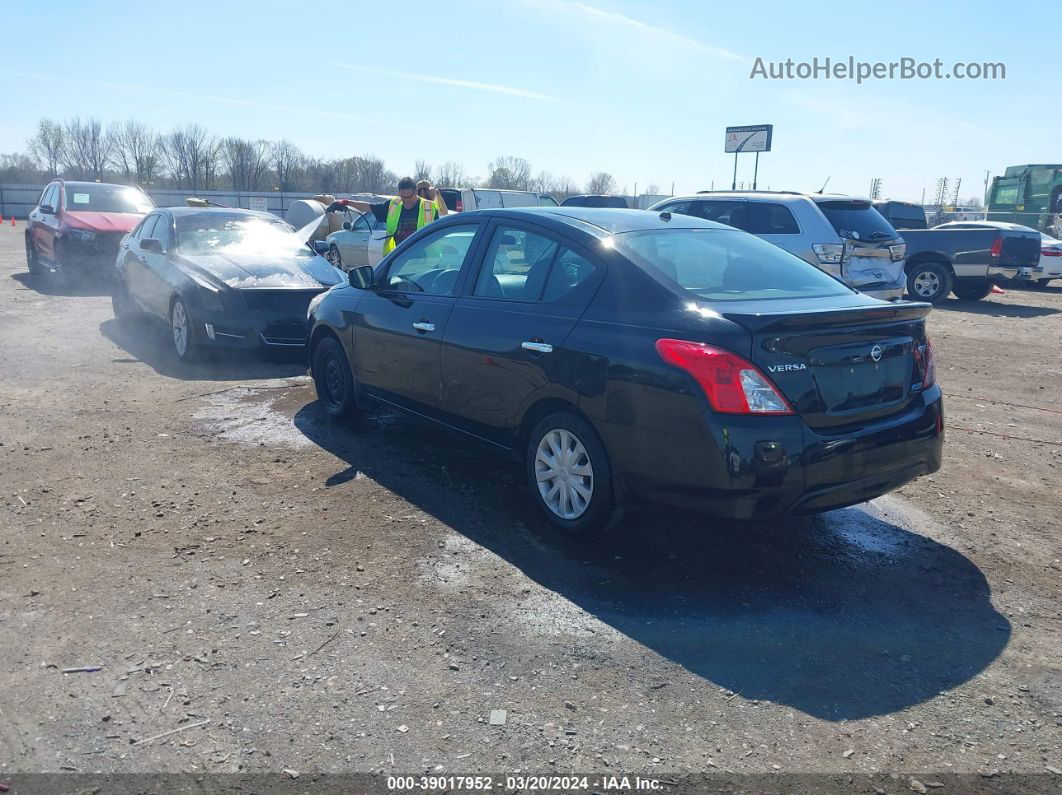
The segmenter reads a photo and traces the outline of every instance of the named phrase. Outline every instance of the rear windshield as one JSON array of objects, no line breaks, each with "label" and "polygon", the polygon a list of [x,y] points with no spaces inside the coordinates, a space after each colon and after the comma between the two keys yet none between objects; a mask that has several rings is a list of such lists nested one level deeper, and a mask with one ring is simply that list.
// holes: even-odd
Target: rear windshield
[{"label": "rear windshield", "polygon": [[818,202],[818,205],[839,235],[843,238],[854,240],[877,241],[897,238],[898,234],[891,224],[867,201],[838,200]]},{"label": "rear windshield", "polygon": [[917,229],[923,229],[927,228],[926,217],[923,209],[919,206],[899,204],[893,204],[887,210],[890,219],[896,228]]},{"label": "rear windshield", "polygon": [[64,209],[75,212],[98,212],[144,214],[155,208],[150,199],[139,189],[122,186],[97,184],[79,185],[66,184],[64,194]]},{"label": "rear windshield", "polygon": [[661,274],[699,299],[715,301],[808,298],[851,294],[852,290],[802,259],[758,238],[736,230],[694,229],[676,229],[625,232],[614,236],[615,247],[641,267]]}]

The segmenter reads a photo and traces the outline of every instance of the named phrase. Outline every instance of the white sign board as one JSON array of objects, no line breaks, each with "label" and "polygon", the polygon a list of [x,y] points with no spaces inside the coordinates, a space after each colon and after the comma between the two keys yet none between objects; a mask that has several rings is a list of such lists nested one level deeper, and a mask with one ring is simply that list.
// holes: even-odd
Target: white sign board
[{"label": "white sign board", "polygon": [[268,197],[249,197],[249,209],[255,211],[268,211]]},{"label": "white sign board", "polygon": [[773,125],[751,125],[751,126],[726,127],[725,153],[750,152],[761,152],[770,151],[772,138]]}]

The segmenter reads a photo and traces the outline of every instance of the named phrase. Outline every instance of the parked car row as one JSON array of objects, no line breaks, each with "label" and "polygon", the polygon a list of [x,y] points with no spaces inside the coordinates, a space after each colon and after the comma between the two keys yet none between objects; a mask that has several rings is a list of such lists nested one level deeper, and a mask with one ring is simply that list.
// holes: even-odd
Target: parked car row
[{"label": "parked car row", "polygon": [[[453,213],[419,230],[380,259],[358,246],[345,246],[334,265],[326,259],[344,235],[362,234],[363,215],[328,240],[307,244],[290,225],[269,213],[222,207],[155,208],[144,206],[113,254],[113,310],[120,323],[144,316],[166,325],[175,355],[189,362],[208,349],[305,349],[322,408],[337,420],[352,417],[374,403],[394,406],[507,451],[523,462],[532,496],[551,523],[571,533],[591,533],[609,526],[625,507],[646,500],[689,508],[727,519],[767,519],[790,513],[823,511],[872,499],[940,466],[944,411],[925,323],[929,303],[879,301],[902,289],[903,241],[866,201],[828,197],[697,194],[668,200],[652,211],[578,207],[501,207]],[[83,204],[80,188],[67,183],[56,201]],[[61,225],[85,220],[63,210]],[[378,229],[363,223],[370,240]]]}]

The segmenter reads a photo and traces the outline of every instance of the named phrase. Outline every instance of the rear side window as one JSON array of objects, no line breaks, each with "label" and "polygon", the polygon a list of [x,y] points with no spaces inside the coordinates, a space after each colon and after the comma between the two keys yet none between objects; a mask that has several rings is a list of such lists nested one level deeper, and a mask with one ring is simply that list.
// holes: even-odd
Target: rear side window
[{"label": "rear side window", "polygon": [[789,208],[781,204],[773,202],[749,202],[747,206],[747,217],[745,231],[757,235],[776,235],[781,234],[792,235],[799,234],[799,228]]},{"label": "rear side window", "polygon": [[658,208],[653,212],[668,212],[678,214],[693,215],[692,209],[691,207],[693,203],[690,201],[679,201]]},{"label": "rear side window", "polygon": [[559,245],[554,241],[541,235],[518,228],[500,226],[495,231],[489,245],[473,291],[476,296],[531,302],[538,300],[548,276]]},{"label": "rear side window", "polygon": [[588,282],[595,274],[596,268],[590,261],[570,250],[563,250],[554,263],[542,298],[543,302],[551,302],[559,300],[572,293],[580,286]]},{"label": "rear side window", "polygon": [[838,200],[818,202],[817,206],[825,215],[837,233],[843,238],[854,240],[880,240],[893,239],[899,236],[893,226],[867,201]]},{"label": "rear side window", "polygon": [[746,225],[746,211],[747,203],[743,201],[700,201],[695,203],[693,214],[704,219],[728,225],[740,229],[744,229]]},{"label": "rear side window", "polygon": [[737,231],[714,229],[676,229],[629,232],[615,235],[616,246],[636,264],[646,270],[660,274],[696,298],[711,301],[726,301],[818,297],[851,294],[851,290],[835,279],[800,258],[756,237]]}]

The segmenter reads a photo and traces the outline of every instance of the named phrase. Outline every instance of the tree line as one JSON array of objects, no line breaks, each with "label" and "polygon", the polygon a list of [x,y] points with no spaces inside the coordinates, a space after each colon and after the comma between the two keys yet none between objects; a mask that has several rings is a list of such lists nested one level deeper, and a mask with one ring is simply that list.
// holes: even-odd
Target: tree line
[{"label": "tree line", "polygon": [[[0,180],[11,182],[41,182],[60,175],[72,179],[125,182],[146,187],[166,187],[196,191],[225,190],[244,192],[272,190],[321,193],[395,193],[399,176],[378,157],[365,155],[328,159],[311,157],[289,140],[276,141],[217,136],[197,123],[181,125],[168,132],[159,132],[134,119],[105,125],[100,119],[75,117],[61,122],[42,117],[24,152],[0,155]],[[426,179],[440,187],[484,187],[549,193],[559,200],[578,193],[615,194],[618,184],[608,172],[595,172],[582,187],[568,176],[556,176],[547,171],[534,172],[528,159],[503,155],[488,164],[485,178],[468,174],[460,163],[448,161],[434,166],[421,158],[415,161],[413,179]],[[658,193],[657,185],[648,185],[645,192]]]}]

